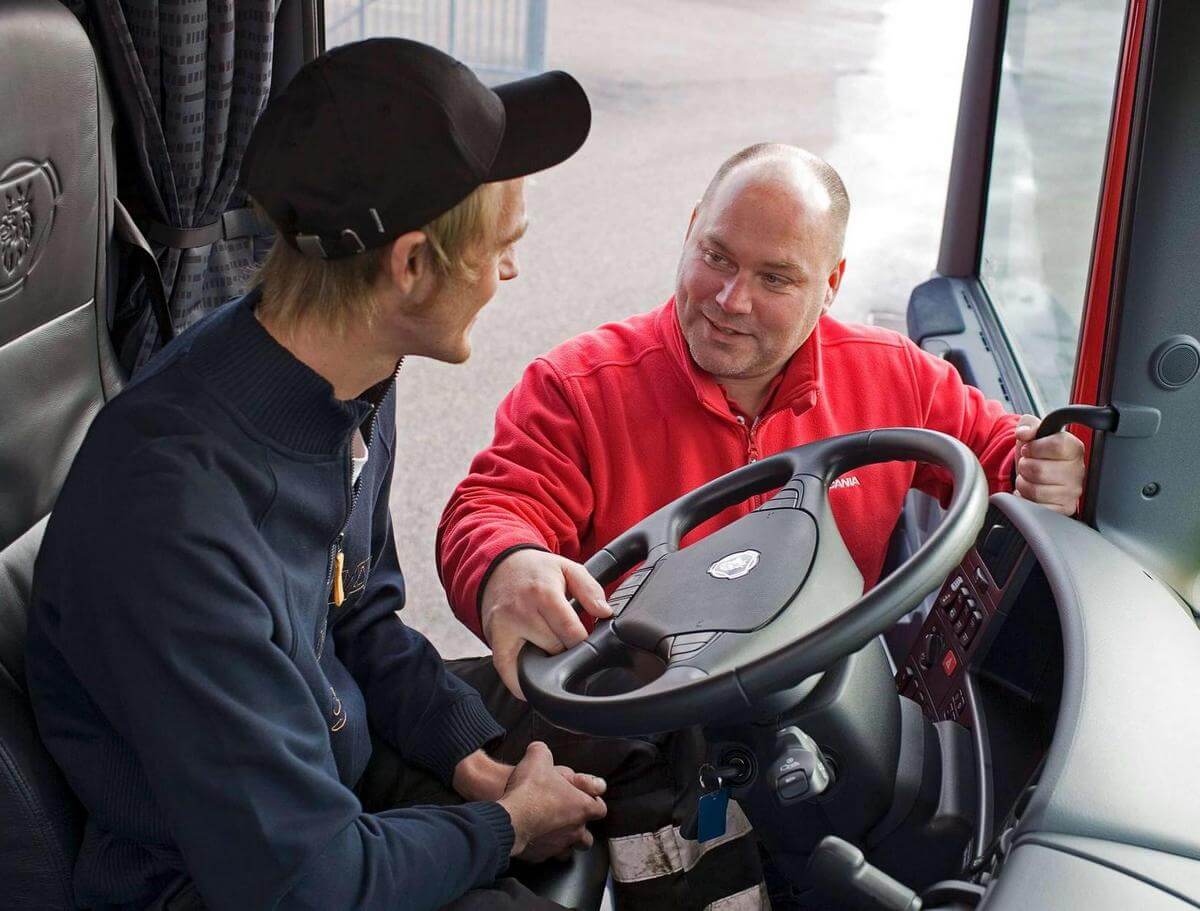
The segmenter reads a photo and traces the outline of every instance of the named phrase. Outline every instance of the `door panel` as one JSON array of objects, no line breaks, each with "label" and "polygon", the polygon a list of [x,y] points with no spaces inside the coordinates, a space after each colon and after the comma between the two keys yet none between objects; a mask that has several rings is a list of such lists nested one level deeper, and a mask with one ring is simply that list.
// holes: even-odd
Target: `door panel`
[{"label": "door panel", "polygon": [[949,361],[958,371],[964,382],[977,387],[988,397],[1004,404],[1008,411],[1024,412],[1032,408],[1030,395],[995,323],[994,315],[978,282],[959,278],[936,277],[915,288],[910,298],[907,316],[909,336],[925,350]]}]

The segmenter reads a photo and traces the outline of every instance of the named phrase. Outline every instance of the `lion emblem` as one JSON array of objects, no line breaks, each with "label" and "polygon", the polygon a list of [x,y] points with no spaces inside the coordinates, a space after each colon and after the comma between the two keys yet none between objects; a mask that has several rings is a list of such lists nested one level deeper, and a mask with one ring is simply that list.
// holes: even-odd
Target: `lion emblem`
[{"label": "lion emblem", "polygon": [[17,160],[0,172],[0,301],[18,292],[35,268],[49,238],[62,191],[58,176],[50,161]]},{"label": "lion emblem", "polygon": [[5,194],[6,209],[0,217],[0,258],[6,271],[10,274],[14,273],[31,246],[34,230],[34,219],[29,185],[15,187],[13,191]]}]

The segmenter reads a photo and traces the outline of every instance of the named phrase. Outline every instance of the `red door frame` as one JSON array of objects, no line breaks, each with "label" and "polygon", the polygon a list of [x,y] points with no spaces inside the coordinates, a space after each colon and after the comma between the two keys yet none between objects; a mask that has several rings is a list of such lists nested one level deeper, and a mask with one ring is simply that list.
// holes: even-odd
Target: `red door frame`
[{"label": "red door frame", "polygon": [[[1140,67],[1148,0],[1132,0],[1129,4],[1113,107],[1091,264],[1082,319],[1071,402],[1083,404],[1098,404],[1102,397],[1108,336],[1113,322],[1113,299],[1120,220],[1126,185],[1136,90]],[[1087,447],[1089,463],[1093,434],[1083,428],[1077,428]]]}]

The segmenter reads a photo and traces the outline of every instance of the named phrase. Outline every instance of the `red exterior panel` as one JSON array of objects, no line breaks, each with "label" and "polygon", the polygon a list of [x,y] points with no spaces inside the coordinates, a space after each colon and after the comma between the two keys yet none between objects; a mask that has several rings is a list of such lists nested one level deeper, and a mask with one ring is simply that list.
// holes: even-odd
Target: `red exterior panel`
[{"label": "red exterior panel", "polygon": [[[1131,0],[1128,10],[1103,179],[1092,260],[1081,327],[1076,369],[1071,402],[1094,405],[1099,399],[1109,324],[1120,216],[1124,190],[1135,97],[1147,8],[1147,0]],[[1083,428],[1075,428],[1084,439],[1090,454],[1091,433]]]}]

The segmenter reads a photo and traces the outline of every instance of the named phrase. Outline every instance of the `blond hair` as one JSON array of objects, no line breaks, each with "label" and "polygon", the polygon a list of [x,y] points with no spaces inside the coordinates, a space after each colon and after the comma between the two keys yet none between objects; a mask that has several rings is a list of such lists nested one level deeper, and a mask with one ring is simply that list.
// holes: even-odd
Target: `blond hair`
[{"label": "blond hair", "polygon": [[[313,320],[337,332],[355,321],[370,323],[375,313],[377,288],[391,252],[391,243],[352,256],[329,260],[306,256],[281,237],[277,238],[251,284],[262,289],[263,297],[258,312],[283,326],[293,326],[301,320]],[[482,184],[458,204],[423,227],[426,254],[439,280],[454,278],[474,282],[478,277],[473,255],[497,229],[502,197],[499,183]]]}]

